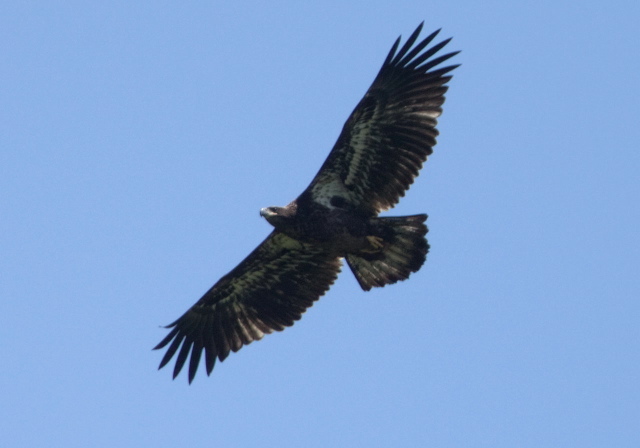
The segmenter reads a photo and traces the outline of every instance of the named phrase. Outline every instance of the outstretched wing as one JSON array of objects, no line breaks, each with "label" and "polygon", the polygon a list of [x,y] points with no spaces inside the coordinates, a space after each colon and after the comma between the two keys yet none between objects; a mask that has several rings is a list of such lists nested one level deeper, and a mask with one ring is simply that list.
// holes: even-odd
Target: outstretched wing
[{"label": "outstretched wing", "polygon": [[326,206],[351,207],[370,215],[374,215],[395,205],[412,183],[436,142],[436,120],[441,114],[448,82],[452,76],[444,76],[458,65],[432,69],[458,53],[454,52],[431,59],[434,55],[446,45],[450,39],[426,49],[440,30],[434,32],[412,48],[422,29],[422,23],[409,38],[399,51],[400,38],[395,42],[374,82],[347,121],[332,151],[316,176],[303,195]]},{"label": "outstretched wing", "polygon": [[203,350],[205,354],[206,371],[210,374],[217,359],[223,361],[229,354],[275,330],[280,331],[294,323],[321,296],[326,292],[337,277],[341,267],[340,259],[311,245],[300,242],[274,230],[253,252],[234,269],[222,278],[192,307],[181,317],[167,327],[173,330],[153,349],[160,349],[170,344],[158,368],[163,367],[178,353],[173,373],[174,378],[178,375],[190,354],[189,371],[189,382],[193,381]]}]

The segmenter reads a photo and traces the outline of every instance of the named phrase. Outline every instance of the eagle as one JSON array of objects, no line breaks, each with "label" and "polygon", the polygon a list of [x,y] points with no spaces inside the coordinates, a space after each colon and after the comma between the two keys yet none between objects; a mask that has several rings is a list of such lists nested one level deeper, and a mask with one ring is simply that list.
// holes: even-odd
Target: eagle
[{"label": "eagle", "polygon": [[281,331],[290,326],[329,289],[339,274],[344,258],[363,291],[404,280],[423,266],[429,247],[426,238],[426,214],[395,217],[379,217],[379,213],[393,207],[410,187],[436,143],[436,119],[441,115],[451,71],[459,65],[439,66],[459,52],[452,52],[435,57],[451,38],[429,47],[440,30],[435,31],[417,43],[423,24],[422,22],[400,48],[401,36],[396,40],[369,89],[349,117],[328,157],[308,187],[293,201],[284,207],[274,206],[263,208],[259,212],[274,228],[264,241],[237,266],[217,282],[181,317],[166,327],[171,331],[154,349],[168,348],[158,367],[163,368],[177,354],[172,376],[175,380],[189,358],[188,381],[193,382],[203,353],[207,375],[210,375],[217,360],[224,361],[228,355],[274,331]]}]

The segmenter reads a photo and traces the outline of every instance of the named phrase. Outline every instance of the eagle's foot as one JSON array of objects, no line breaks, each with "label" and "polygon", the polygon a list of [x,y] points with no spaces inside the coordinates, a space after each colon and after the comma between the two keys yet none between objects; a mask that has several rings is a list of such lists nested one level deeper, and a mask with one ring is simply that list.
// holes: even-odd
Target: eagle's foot
[{"label": "eagle's foot", "polygon": [[369,247],[363,250],[363,252],[370,253],[375,253],[381,251],[384,246],[384,242],[383,238],[370,235],[372,236],[366,236],[366,238],[369,243]]}]

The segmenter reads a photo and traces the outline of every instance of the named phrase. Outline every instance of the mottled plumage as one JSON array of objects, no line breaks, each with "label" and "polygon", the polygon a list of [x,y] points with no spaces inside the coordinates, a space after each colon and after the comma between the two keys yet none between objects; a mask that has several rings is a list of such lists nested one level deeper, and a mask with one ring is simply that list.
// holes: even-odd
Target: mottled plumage
[{"label": "mottled plumage", "polygon": [[172,330],[154,349],[168,348],[160,364],[161,369],[177,354],[173,375],[175,379],[189,358],[189,383],[193,380],[204,351],[207,375],[211,373],[217,359],[223,361],[229,354],[273,331],[280,331],[294,323],[334,282],[341,268],[341,259],[345,258],[361,287],[366,290],[403,280],[422,266],[429,248],[426,239],[425,214],[399,217],[378,217],[379,213],[394,206],[413,182],[436,142],[436,119],[441,113],[450,72],[456,65],[434,69],[458,52],[431,58],[448,43],[448,39],[428,49],[438,30],[416,44],[422,23],[400,49],[400,38],[395,42],[374,82],[348,119],[332,151],[307,189],[295,200],[285,207],[266,207],[260,212],[275,229],[246,259],[221,279],[184,315],[167,327]]}]

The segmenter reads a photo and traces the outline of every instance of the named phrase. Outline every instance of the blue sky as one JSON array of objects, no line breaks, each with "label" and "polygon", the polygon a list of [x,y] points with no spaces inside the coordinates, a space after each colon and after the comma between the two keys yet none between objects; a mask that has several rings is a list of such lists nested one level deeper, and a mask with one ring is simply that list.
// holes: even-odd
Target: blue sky
[{"label": "blue sky", "polygon": [[[640,446],[640,239],[638,232],[640,193],[640,128],[638,121],[640,55],[639,5],[637,1],[573,2],[558,0],[534,2],[495,1],[297,2],[4,2],[0,7],[0,345],[0,445],[13,447],[254,446],[434,446],[441,447]],[[391,215],[428,213],[430,252],[426,265],[408,281],[364,294],[346,269],[332,289],[293,327],[234,353],[207,378],[202,369],[190,387],[184,374],[172,382],[170,369],[156,370],[163,353],[150,350],[167,332],[160,327],[176,319],[266,236],[271,228],[257,213],[262,206],[287,204],[306,187],[335,141],[345,119],[367,89],[397,35],[408,36],[423,19],[427,31],[442,27],[442,37],[454,37],[448,49],[462,50],[440,122],[440,141],[417,181]]]}]

